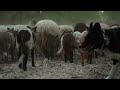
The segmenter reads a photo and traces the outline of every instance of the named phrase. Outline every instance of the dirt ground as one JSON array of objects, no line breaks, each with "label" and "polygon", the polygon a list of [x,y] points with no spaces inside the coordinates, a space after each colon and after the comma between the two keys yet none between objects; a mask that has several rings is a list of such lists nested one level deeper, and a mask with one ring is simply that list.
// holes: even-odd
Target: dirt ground
[{"label": "dirt ground", "polygon": [[[32,67],[31,62],[31,58],[29,58],[27,66],[27,71],[24,71],[18,68],[18,62],[14,63],[6,64],[0,64],[0,79],[103,79],[108,76],[109,73],[112,66],[112,61],[106,57],[104,57],[94,58],[92,64],[88,64],[86,62],[84,67],[83,65],[83,68],[80,62],[80,59],[77,59],[77,57],[74,57],[74,63],[70,63],[70,62],[65,63],[63,59],[61,58],[57,58],[54,60],[44,61],[44,58],[40,57],[36,57],[35,60],[36,67]],[[120,79],[120,70],[119,68],[114,78],[115,79]]]}]

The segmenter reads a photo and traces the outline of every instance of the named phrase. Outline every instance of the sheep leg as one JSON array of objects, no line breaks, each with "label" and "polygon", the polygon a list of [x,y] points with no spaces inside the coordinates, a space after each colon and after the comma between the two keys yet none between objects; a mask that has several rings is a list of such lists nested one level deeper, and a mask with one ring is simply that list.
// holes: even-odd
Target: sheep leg
[{"label": "sheep leg", "polygon": [[3,54],[6,62],[8,62],[8,47],[6,45],[5,52]]},{"label": "sheep leg", "polygon": [[32,67],[35,67],[34,56],[34,49],[31,50],[31,51],[32,63]]},{"label": "sheep leg", "polygon": [[103,51],[102,53],[102,57],[105,57],[105,53]]},{"label": "sheep leg", "polygon": [[[18,60],[21,56],[21,48],[20,46],[18,53]],[[19,67],[21,70],[22,66],[22,63],[20,62]]]},{"label": "sheep leg", "polygon": [[15,59],[14,58],[14,48],[12,46],[11,51],[11,60]]},{"label": "sheep leg", "polygon": [[47,50],[43,49],[43,53],[46,59],[47,58],[49,61],[49,56]]},{"label": "sheep leg", "polygon": [[23,70],[26,71],[27,69],[27,63],[28,55],[26,54],[23,60]]},{"label": "sheep leg", "polygon": [[70,54],[70,62],[73,63],[73,51],[71,51]]},{"label": "sheep leg", "polygon": [[96,58],[98,58],[98,55],[96,51],[94,51],[95,57]]},{"label": "sheep leg", "polygon": [[84,53],[82,52],[80,53],[81,61],[82,66],[84,66],[84,61],[85,57],[84,59]]},{"label": "sheep leg", "polygon": [[87,63],[90,64],[92,63],[92,54],[91,52],[88,56]]},{"label": "sheep leg", "polygon": [[67,61],[67,56],[65,51],[64,54],[65,64]]},{"label": "sheep leg", "polygon": [[51,60],[54,59],[54,54],[55,50],[54,52],[55,49],[52,48],[51,51]]},{"label": "sheep leg", "polygon": [[114,59],[113,61],[113,65],[108,77],[105,79],[112,79],[114,76],[120,64],[120,61]]},{"label": "sheep leg", "polygon": [[24,45],[22,53],[25,55],[23,59],[23,70],[26,71],[27,70],[27,66],[28,54],[28,48],[29,47],[25,46]]}]

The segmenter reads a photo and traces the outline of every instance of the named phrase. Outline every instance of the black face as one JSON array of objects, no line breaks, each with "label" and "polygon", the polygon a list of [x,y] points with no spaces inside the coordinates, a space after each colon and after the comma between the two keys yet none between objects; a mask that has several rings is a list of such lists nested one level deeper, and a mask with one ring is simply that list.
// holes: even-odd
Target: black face
[{"label": "black face", "polygon": [[91,23],[89,28],[88,29],[88,33],[86,37],[85,36],[85,41],[83,42],[82,47],[85,48],[92,47],[93,45],[93,49],[101,48],[101,46],[102,46],[104,42],[103,31],[102,31],[99,23],[95,23],[94,27],[92,24],[94,23]]}]

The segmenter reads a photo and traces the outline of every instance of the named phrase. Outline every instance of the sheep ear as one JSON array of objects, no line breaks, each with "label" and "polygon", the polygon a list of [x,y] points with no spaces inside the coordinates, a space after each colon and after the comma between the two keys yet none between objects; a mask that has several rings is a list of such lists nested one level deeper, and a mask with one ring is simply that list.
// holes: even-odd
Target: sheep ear
[{"label": "sheep ear", "polygon": [[10,29],[13,31],[14,31],[14,28]]},{"label": "sheep ear", "polygon": [[94,30],[97,30],[95,31],[101,30],[101,27],[99,22],[96,22],[94,26]]},{"label": "sheep ear", "polygon": [[30,25],[29,27],[28,25],[27,28],[31,29]]},{"label": "sheep ear", "polygon": [[89,28],[91,31],[93,28],[93,22],[91,22]]},{"label": "sheep ear", "polygon": [[59,36],[57,35],[54,37],[57,38]]},{"label": "sheep ear", "polygon": [[11,28],[6,28],[9,30],[6,32],[13,32],[14,30],[14,28],[10,29]]},{"label": "sheep ear", "polygon": [[6,28],[9,30],[10,30],[10,28]]},{"label": "sheep ear", "polygon": [[34,32],[35,34],[36,32],[37,27],[36,26],[32,26],[31,28],[31,26],[27,26],[27,28],[28,28]]}]

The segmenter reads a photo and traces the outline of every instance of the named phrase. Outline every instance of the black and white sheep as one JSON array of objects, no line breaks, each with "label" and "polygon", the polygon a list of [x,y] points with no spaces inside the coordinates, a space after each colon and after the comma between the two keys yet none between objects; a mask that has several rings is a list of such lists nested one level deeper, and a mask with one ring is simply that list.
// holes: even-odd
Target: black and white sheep
[{"label": "black and white sheep", "polygon": [[35,66],[34,59],[34,48],[36,39],[35,35],[33,31],[34,29],[35,31],[36,27],[32,28],[34,27],[30,28],[32,27],[28,26],[25,28],[26,27],[19,29],[18,33],[17,31],[16,40],[16,48],[18,53],[19,63],[19,68],[23,68],[23,70],[27,70],[27,62],[28,58],[29,50],[31,51],[32,63],[33,68]]}]

